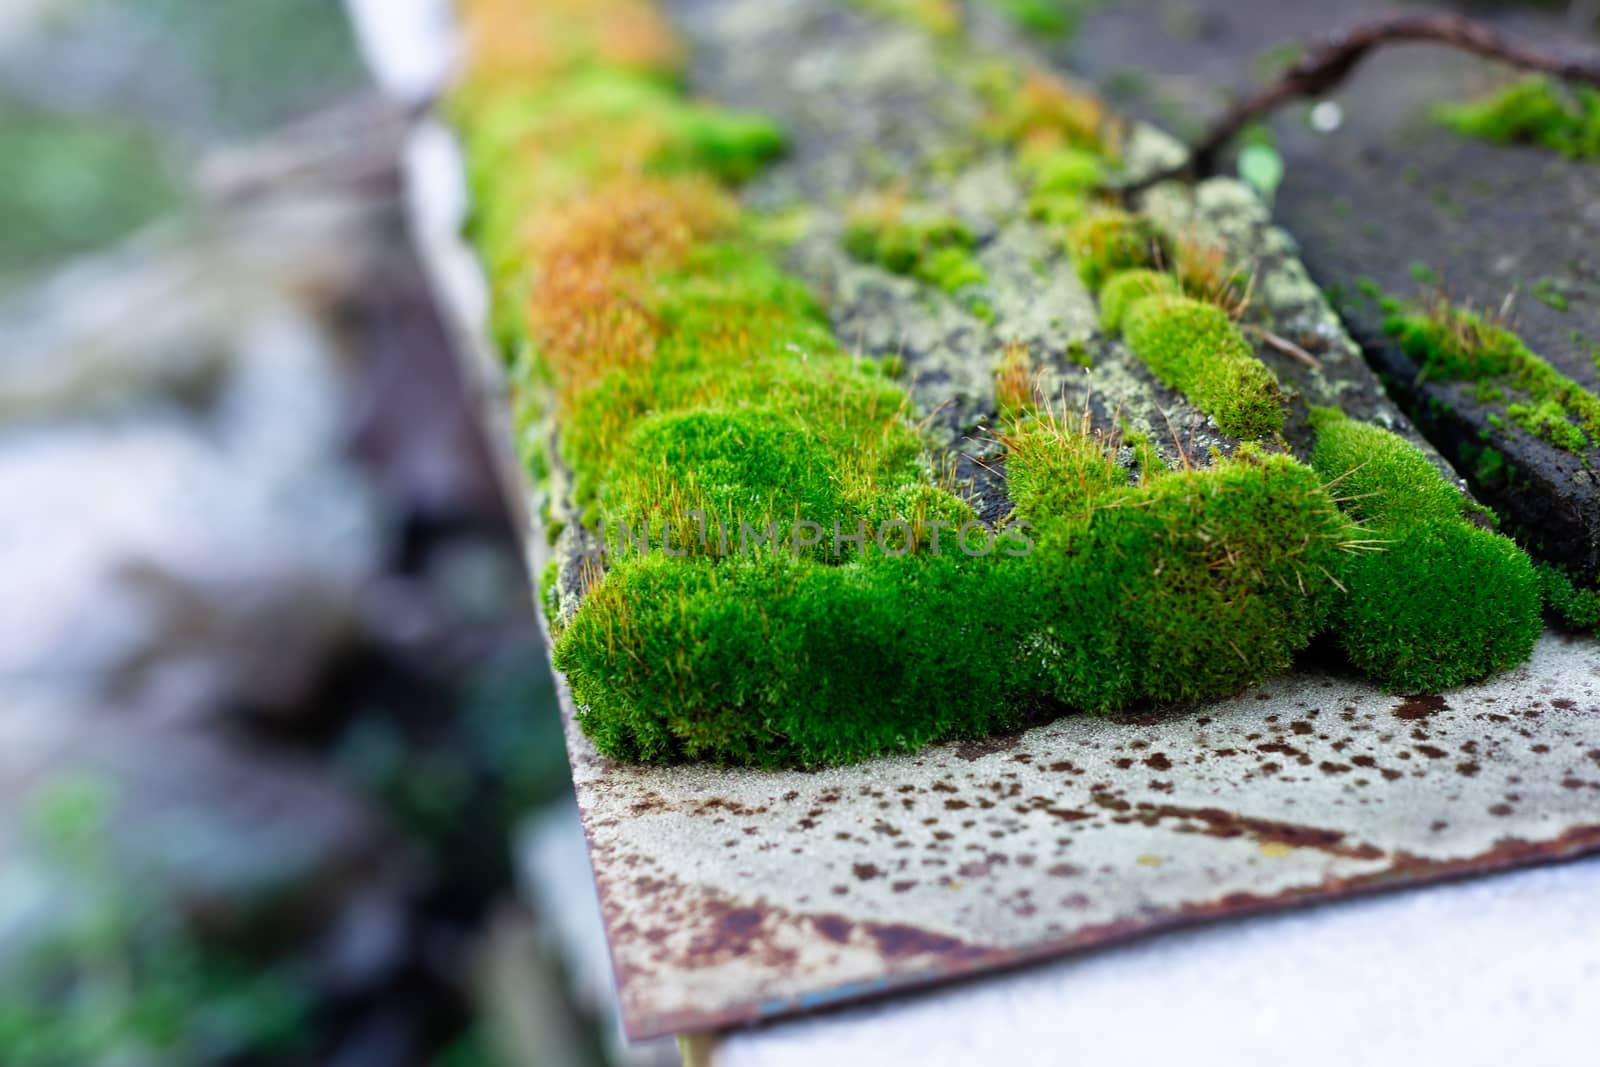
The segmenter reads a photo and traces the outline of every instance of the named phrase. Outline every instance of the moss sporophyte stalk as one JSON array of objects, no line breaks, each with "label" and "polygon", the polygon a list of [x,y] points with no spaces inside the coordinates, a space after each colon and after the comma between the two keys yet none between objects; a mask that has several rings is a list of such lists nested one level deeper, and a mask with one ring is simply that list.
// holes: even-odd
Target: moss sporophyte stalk
[{"label": "moss sporophyte stalk", "polygon": [[[1054,226],[1080,277],[1101,294],[1100,317],[1143,362],[1243,444],[1204,465],[1170,469],[1150,441],[1036,395],[1024,350],[995,351],[1000,417],[993,425],[992,473],[1003,482],[1010,513],[980,518],[946,456],[928,443],[904,387],[842,351],[814,294],[783,270],[729,190],[784,148],[783,133],[760,118],[690,101],[681,93],[681,50],[647,0],[473,0],[465,7],[474,62],[455,100],[478,205],[473,230],[489,268],[527,464],[561,500],[556,568],[541,583],[565,608],[555,619],[555,661],[574,689],[581,727],[606,756],[639,760],[706,759],[756,765],[821,765],[1014,727],[1049,709],[1101,712],[1139,702],[1182,703],[1234,692],[1282,670],[1320,633],[1332,629],[1357,667],[1391,688],[1437,687],[1478,678],[1526,656],[1538,623],[1537,577],[1513,545],[1462,520],[1460,495],[1397,437],[1326,414],[1310,465],[1284,452],[1278,432],[1291,399],[1233,323],[1237,276],[1144,218],[1091,203],[1091,177],[1117,165],[1118,133],[1097,101],[1046,76],[982,73],[992,130],[1032,183],[1030,213]],[[875,201],[859,209],[846,240],[849,253],[951,293],[983,285],[971,230],[929,204]]]}]

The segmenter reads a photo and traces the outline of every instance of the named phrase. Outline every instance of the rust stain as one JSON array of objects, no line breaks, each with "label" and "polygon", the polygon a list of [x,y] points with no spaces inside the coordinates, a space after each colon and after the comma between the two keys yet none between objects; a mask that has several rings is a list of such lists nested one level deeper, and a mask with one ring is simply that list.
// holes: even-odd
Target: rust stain
[{"label": "rust stain", "polygon": [[1369,844],[1352,845],[1346,844],[1347,833],[1340,831],[1246,816],[1212,807],[1194,808],[1168,804],[1159,805],[1145,803],[1138,805],[1139,818],[1151,824],[1164,819],[1179,819],[1199,824],[1201,833],[1218,838],[1250,837],[1258,842],[1280,844],[1295,848],[1309,848],[1352,859],[1368,860],[1382,858],[1385,854],[1383,850]]}]

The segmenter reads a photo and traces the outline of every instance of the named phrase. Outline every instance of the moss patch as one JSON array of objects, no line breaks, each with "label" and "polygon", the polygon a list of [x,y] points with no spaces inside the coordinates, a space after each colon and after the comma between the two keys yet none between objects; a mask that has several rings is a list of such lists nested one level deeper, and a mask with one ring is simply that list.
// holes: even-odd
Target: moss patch
[{"label": "moss patch", "polygon": [[1137,302],[1123,314],[1123,326],[1130,349],[1163,381],[1182,392],[1201,410],[1210,415],[1224,433],[1244,439],[1255,439],[1281,430],[1284,420],[1282,391],[1273,372],[1254,356],[1250,345],[1225,312],[1215,306],[1185,297],[1155,296]]},{"label": "moss patch", "polygon": [[1535,565],[1546,607],[1568,628],[1600,635],[1600,589],[1581,586],[1562,568],[1547,562],[1540,562]]},{"label": "moss patch", "polygon": [[852,211],[845,236],[845,249],[857,259],[879,265],[895,273],[914,276],[948,293],[985,284],[986,276],[973,253],[975,239],[970,229],[953,216],[920,205],[907,205],[894,197],[884,197],[861,204]]},{"label": "moss patch", "polygon": [[1106,333],[1114,335],[1120,334],[1125,315],[1133,305],[1147,297],[1157,295],[1182,296],[1182,287],[1175,275],[1148,269],[1134,269],[1120,272],[1112,276],[1102,289],[1099,296],[1100,326]]},{"label": "moss patch", "polygon": [[[514,354],[514,401],[525,444],[547,441],[553,416],[572,495],[561,511],[603,531],[607,553],[559,624],[554,653],[581,706],[579,724],[604,755],[631,760],[706,759],[759,766],[829,764],[1017,726],[1041,709],[1101,711],[1139,701],[1185,702],[1235,691],[1285,667],[1346,603],[1336,580],[1363,538],[1311,467],[1248,445],[1204,470],[1169,472],[1150,445],[1050,411],[1034,393],[1026,351],[1014,347],[1002,360],[996,391],[1009,417],[998,443],[1018,525],[982,524],[925,448],[903,388],[840,350],[813,296],[783,272],[726,189],[782,147],[782,137],[762,120],[685,101],[674,82],[676,47],[657,24],[641,42],[626,29],[639,0],[556,0],[535,18],[521,0],[471,0],[472,24],[529,32],[549,18],[581,20],[571,54],[550,53],[551,41],[486,44],[492,59],[458,100],[481,210],[474,229],[489,258],[503,338]],[[1116,295],[1131,347],[1235,436],[1263,436],[1283,424],[1277,385],[1221,308],[1177,295],[1172,282],[1141,295],[1135,278]],[[1011,75],[1014,93],[992,97],[994,134],[1017,146],[1037,191],[1081,199],[1090,154],[1109,165],[1115,133],[1097,102],[1053,80]],[[973,235],[955,220],[918,205],[879,205],[850,225],[852,253],[949,291],[976,287]],[[1173,262],[1171,241],[1146,219],[1098,210],[1075,226],[1068,250],[1090,285]]]},{"label": "moss patch", "polygon": [[1469,524],[1462,516],[1466,500],[1413,445],[1383,429],[1322,412],[1312,461],[1367,532],[1361,551],[1341,558],[1337,577],[1347,592],[1337,602],[1334,633],[1352,664],[1391,689],[1403,692],[1434,691],[1475,681],[1525,661],[1540,631],[1539,582],[1526,555],[1510,540]]},{"label": "moss patch", "polygon": [[1538,75],[1520,80],[1496,94],[1474,102],[1441,106],[1434,111],[1438,120],[1457,133],[1498,143],[1534,143],[1576,160],[1600,158],[1600,91],[1584,86],[1565,87],[1546,76]]},{"label": "moss patch", "polygon": [[1458,308],[1440,300],[1426,307],[1403,307],[1391,301],[1384,329],[1397,339],[1405,353],[1420,365],[1425,376],[1478,382],[1481,403],[1506,399],[1505,417],[1523,430],[1569,452],[1582,454],[1600,440],[1600,399],[1528,349],[1514,332],[1468,309]]},{"label": "moss patch", "polygon": [[1073,260],[1080,277],[1089,289],[1096,291],[1114,274],[1131,269],[1156,269],[1173,261],[1170,242],[1165,233],[1151,220],[1125,212],[1107,209],[1095,212],[1072,226],[1067,235],[1067,251]]}]

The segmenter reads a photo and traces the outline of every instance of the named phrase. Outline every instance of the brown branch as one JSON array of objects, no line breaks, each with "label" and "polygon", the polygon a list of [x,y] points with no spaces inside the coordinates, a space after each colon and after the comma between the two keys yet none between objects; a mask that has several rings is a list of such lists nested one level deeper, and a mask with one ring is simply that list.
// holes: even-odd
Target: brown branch
[{"label": "brown branch", "polygon": [[1436,43],[1509,64],[1514,67],[1600,87],[1600,63],[1575,57],[1559,56],[1510,39],[1485,24],[1456,15],[1434,14],[1405,14],[1380,18],[1328,36],[1308,48],[1306,54],[1275,80],[1231,102],[1191,150],[1187,162],[1130,185],[1125,191],[1130,193],[1170,178],[1213,175],[1221,152],[1246,127],[1291,100],[1323,96],[1341,84],[1368,53],[1381,46],[1398,43]]}]

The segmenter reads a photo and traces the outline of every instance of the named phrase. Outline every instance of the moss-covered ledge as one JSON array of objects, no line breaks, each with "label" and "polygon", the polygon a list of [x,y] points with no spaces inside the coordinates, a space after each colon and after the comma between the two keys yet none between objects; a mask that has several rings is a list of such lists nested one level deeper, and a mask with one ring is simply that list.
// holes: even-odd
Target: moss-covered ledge
[{"label": "moss-covered ledge", "polygon": [[[1278,430],[1305,400],[1279,388],[1270,352],[1235,325],[1247,287],[1228,247],[1214,248],[1148,214],[1117,216],[1082,178],[1135,164],[1137,136],[1091,97],[1049,76],[990,63],[954,38],[845,13],[819,22],[825,1],[689,13],[694,77],[780,121],[723,110],[684,93],[683,48],[642,0],[527,5],[518,0],[474,0],[479,60],[457,100],[480,208],[474,231],[489,260],[531,471],[545,479],[556,538],[556,659],[581,705],[580,724],[605,755],[812,766],[1015,727],[1041,714],[1187,702],[1232,692],[1281,670],[1336,619],[1384,611],[1381,583],[1344,581],[1369,554],[1389,560],[1390,529],[1339,497],[1340,473],[1308,465]],[[1529,622],[1514,594],[1485,623],[1509,653],[1484,659],[1434,641],[1460,681],[1506,665]],[[1126,294],[1120,324],[1131,345],[1105,330],[1093,293],[1129,270],[1172,277],[1165,293]],[[839,79],[801,98],[769,74],[826,52]],[[1353,663],[1398,689],[1417,680],[1389,658],[1351,655]],[[884,195],[883,171],[904,176],[893,211],[862,212],[863,198]],[[1430,619],[1405,618],[1406,640],[1433,641]],[[1521,555],[1495,548],[1472,559],[1514,569]],[[1467,590],[1466,565],[1444,560],[1444,578]],[[1459,520],[1442,537],[1483,541]],[[852,324],[896,324],[867,340]]]}]

